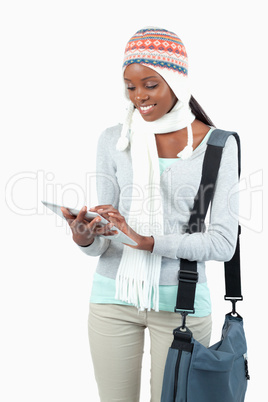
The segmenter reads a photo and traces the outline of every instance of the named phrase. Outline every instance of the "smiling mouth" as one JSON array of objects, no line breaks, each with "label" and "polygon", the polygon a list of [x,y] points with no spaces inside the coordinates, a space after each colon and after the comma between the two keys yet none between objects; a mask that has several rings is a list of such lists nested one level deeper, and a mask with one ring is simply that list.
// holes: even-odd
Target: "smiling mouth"
[{"label": "smiling mouth", "polygon": [[139,106],[139,110],[141,114],[147,114],[151,112],[152,110],[156,105],[154,103],[153,105],[143,106]]}]

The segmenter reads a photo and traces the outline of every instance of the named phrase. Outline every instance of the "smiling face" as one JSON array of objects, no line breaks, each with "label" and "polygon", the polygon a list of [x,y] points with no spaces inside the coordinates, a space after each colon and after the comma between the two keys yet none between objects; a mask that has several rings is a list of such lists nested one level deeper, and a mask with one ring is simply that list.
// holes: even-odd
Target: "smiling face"
[{"label": "smiling face", "polygon": [[164,79],[155,71],[147,67],[137,63],[135,63],[126,67],[124,74],[124,78],[129,96],[129,98],[134,105],[139,111],[144,120],[150,122],[154,121],[160,118],[170,111],[178,100],[175,95]]}]

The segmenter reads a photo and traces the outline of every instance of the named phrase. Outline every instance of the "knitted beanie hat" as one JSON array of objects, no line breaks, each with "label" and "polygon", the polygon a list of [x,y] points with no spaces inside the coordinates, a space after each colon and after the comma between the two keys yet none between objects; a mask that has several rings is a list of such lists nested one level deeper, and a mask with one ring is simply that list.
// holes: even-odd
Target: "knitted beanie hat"
[{"label": "knitted beanie hat", "polygon": [[[127,66],[136,63],[143,65],[152,69],[162,76],[174,93],[178,99],[184,106],[188,106],[191,95],[188,77],[188,58],[184,44],[178,36],[174,33],[164,29],[153,27],[148,27],[138,31],[131,37],[126,46],[124,56],[123,73]],[[121,151],[127,148],[129,142],[127,137],[131,122],[134,106],[130,103],[123,128],[122,133],[117,145],[117,149]],[[125,93],[126,98],[129,99],[128,92],[126,88]]]}]

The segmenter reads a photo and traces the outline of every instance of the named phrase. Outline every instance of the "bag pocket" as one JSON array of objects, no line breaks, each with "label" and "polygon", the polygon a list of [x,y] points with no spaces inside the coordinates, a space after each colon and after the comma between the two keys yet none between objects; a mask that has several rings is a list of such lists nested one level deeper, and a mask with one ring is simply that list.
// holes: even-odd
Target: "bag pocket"
[{"label": "bag pocket", "polygon": [[245,363],[244,356],[235,359],[235,355],[233,353],[206,348],[197,342],[195,342],[188,378],[188,388],[187,390],[188,398],[187,402],[243,402],[246,390],[247,383],[245,373]]}]

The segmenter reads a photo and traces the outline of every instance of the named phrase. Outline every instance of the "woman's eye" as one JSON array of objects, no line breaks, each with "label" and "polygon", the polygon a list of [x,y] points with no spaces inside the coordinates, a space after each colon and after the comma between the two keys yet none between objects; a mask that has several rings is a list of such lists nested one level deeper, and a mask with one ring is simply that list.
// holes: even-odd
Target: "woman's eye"
[{"label": "woman's eye", "polygon": [[128,85],[127,89],[130,90],[134,90],[136,88],[134,87],[129,87]]},{"label": "woman's eye", "polygon": [[149,89],[155,89],[158,85],[159,84],[155,84],[153,85],[147,85],[146,87]]}]

